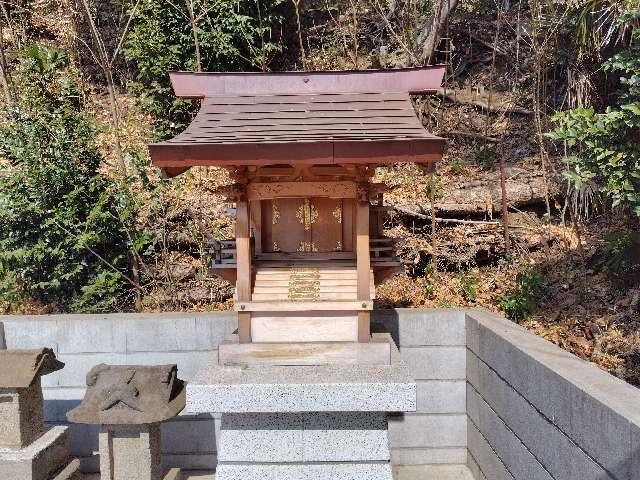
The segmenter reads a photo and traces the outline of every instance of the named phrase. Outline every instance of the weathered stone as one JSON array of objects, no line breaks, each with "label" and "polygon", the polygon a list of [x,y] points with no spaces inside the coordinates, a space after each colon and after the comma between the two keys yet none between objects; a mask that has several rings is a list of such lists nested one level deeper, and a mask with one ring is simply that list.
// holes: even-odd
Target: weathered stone
[{"label": "weathered stone", "polygon": [[19,449],[25,447],[41,436],[44,430],[42,392],[39,378],[36,378],[29,387],[16,389],[0,388],[0,427],[2,431],[0,438],[0,447]]},{"label": "weathered stone", "polygon": [[57,360],[52,349],[46,348],[31,350],[0,350],[0,388],[11,389],[26,388],[32,385],[35,379],[61,369],[64,367],[64,363]]},{"label": "weathered stone", "polygon": [[101,480],[151,480],[180,479],[180,471],[173,469],[166,473],[162,463],[161,432],[160,422],[175,417],[185,406],[184,382],[177,377],[177,365],[147,366],[123,365],[118,366],[101,364],[92,369],[87,376],[87,391],[81,404],[66,415],[71,422],[100,424],[101,428],[99,435]]},{"label": "weathered stone", "polygon": [[174,417],[185,407],[184,382],[177,378],[177,365],[151,366],[135,366],[131,365],[121,366],[101,364],[93,368],[87,375],[87,390],[84,400],[79,406],[68,412],[67,417],[71,422],[107,425],[125,425],[157,423]]},{"label": "weathered stone", "polygon": [[100,452],[100,462],[101,480],[162,480],[164,476],[164,469],[162,468],[160,427],[159,423],[137,425],[103,425],[99,434]]}]

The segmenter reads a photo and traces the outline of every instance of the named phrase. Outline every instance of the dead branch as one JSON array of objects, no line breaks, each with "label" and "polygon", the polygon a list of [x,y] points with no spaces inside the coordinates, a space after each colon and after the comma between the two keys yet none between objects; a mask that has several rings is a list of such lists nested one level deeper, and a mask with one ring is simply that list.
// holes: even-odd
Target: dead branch
[{"label": "dead branch", "polygon": [[489,136],[482,134],[474,132],[468,132],[456,130],[445,132],[445,136],[456,136],[465,137],[478,140],[482,140],[491,143],[498,143],[500,140],[494,137]]},{"label": "dead branch", "polygon": [[490,105],[486,102],[478,99],[474,100],[470,100],[458,97],[453,94],[453,90],[446,90],[441,88],[436,93],[437,96],[457,104],[466,105],[470,105],[492,113],[513,113],[525,115],[532,115],[535,113],[528,109],[522,107],[514,106],[510,107],[502,105]]}]

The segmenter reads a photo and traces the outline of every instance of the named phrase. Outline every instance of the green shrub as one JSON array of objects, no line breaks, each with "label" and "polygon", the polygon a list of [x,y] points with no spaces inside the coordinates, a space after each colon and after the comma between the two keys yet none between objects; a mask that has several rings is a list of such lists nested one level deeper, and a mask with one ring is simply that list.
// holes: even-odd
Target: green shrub
[{"label": "green shrub", "polygon": [[[614,105],[599,113],[592,108],[580,108],[556,113],[553,118],[558,127],[547,135],[554,140],[562,141],[566,147],[567,154],[564,159],[566,164],[564,175],[573,189],[578,190],[591,183],[602,193],[611,199],[613,207],[628,207],[640,217],[640,145],[637,134],[640,127],[640,34],[640,28],[636,27],[633,31],[630,46],[603,63],[603,70],[619,74],[620,89]],[[635,19],[635,25],[640,17],[639,12],[630,12],[619,20],[623,22],[629,22]]]},{"label": "green shrub", "polygon": [[145,108],[155,118],[155,134],[157,138],[168,138],[185,129],[198,107],[192,101],[176,98],[170,85],[168,72],[173,70],[236,71],[266,69],[282,47],[279,35],[282,19],[279,9],[284,0],[268,0],[257,2],[242,0],[193,0],[194,15],[200,54],[200,65],[198,65],[193,29],[189,19],[188,2],[170,2],[162,0],[143,0],[135,3],[132,25],[125,43],[125,55],[134,67],[134,80],[129,86],[130,92],[140,97]]},{"label": "green shrub", "polygon": [[495,166],[497,157],[497,151],[495,145],[483,145],[476,148],[474,153],[475,155],[475,161],[485,170],[491,170]]},{"label": "green shrub", "polygon": [[462,273],[458,276],[460,283],[460,288],[459,293],[465,300],[473,302],[477,299],[477,291],[478,279],[471,273]]},{"label": "green shrub", "polygon": [[610,273],[616,275],[628,275],[640,272],[640,233],[636,232],[615,232],[607,235],[605,239],[605,244],[601,255],[600,267]]},{"label": "green shrub", "polygon": [[518,273],[516,280],[517,285],[514,290],[502,296],[500,300],[500,305],[509,319],[518,323],[528,318],[536,307],[536,302],[544,293],[546,289],[545,279],[541,275],[534,272],[535,273]]},{"label": "green shrub", "polygon": [[127,245],[126,238],[114,213],[115,207],[110,184],[98,174],[98,167],[102,160],[95,142],[96,130],[93,120],[82,111],[79,92],[72,74],[67,71],[67,59],[61,51],[30,45],[20,55],[16,75],[18,95],[0,128],[0,154],[10,163],[0,174],[0,299],[13,305],[28,298],[55,305],[62,310],[89,311],[106,311],[120,305],[127,290]]}]

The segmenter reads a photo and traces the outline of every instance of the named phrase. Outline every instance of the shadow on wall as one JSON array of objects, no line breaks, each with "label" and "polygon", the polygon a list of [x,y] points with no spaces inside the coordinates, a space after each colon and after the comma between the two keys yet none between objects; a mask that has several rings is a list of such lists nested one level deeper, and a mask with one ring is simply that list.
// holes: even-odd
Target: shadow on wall
[{"label": "shadow on wall", "polygon": [[395,343],[398,347],[400,346],[399,321],[399,313],[395,310],[374,310],[372,318],[371,329],[372,333],[390,333]]},{"label": "shadow on wall", "polygon": [[[162,424],[163,463],[166,468],[177,467],[187,470],[215,470],[217,447],[216,422],[220,421],[211,414],[204,414],[194,415],[182,414],[177,417]],[[48,399],[44,401],[45,419],[48,425],[63,425],[69,427],[70,451],[72,456],[81,459],[81,470],[85,473],[99,473],[99,445],[98,441],[99,425],[71,424],[66,421],[66,413],[77,406],[81,400]],[[78,390],[78,396],[84,393]]]}]

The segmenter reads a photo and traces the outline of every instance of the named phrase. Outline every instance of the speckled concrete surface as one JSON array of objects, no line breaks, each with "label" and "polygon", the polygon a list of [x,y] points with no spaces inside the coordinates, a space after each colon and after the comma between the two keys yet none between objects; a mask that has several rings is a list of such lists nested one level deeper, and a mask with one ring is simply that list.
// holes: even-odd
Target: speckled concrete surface
[{"label": "speckled concrete surface", "polygon": [[228,413],[298,412],[341,412],[364,411],[410,412],[416,410],[416,383],[410,370],[402,360],[395,344],[391,343],[391,365],[385,366],[357,365],[275,366],[222,367],[218,365],[218,359],[213,355],[208,364],[187,384],[187,413],[221,412]]},{"label": "speckled concrete surface", "polygon": [[[451,465],[443,465],[439,466],[404,466],[394,467],[394,480],[473,480],[471,473],[465,466]],[[185,472],[184,480],[215,480],[215,474],[208,472]],[[99,475],[95,474],[93,475],[84,475],[81,480],[100,480]]]}]

